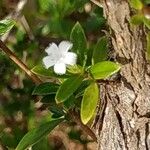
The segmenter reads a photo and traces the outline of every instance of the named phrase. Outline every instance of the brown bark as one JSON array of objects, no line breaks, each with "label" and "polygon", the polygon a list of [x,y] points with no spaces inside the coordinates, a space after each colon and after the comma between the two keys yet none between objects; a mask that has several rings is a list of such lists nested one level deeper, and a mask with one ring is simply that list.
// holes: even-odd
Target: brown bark
[{"label": "brown bark", "polygon": [[119,62],[122,66],[120,73],[120,77],[115,80],[114,82],[100,83],[101,103],[97,110],[97,114],[94,125],[95,129],[98,139],[98,150],[146,150],[150,149],[150,79],[148,69],[148,64],[145,57],[145,32],[143,27],[137,27],[130,26],[129,21],[132,14],[131,9],[129,5],[127,0],[104,0],[103,3],[104,13],[108,21],[108,25],[110,26],[111,34],[111,38],[114,51],[114,56],[116,61]]}]

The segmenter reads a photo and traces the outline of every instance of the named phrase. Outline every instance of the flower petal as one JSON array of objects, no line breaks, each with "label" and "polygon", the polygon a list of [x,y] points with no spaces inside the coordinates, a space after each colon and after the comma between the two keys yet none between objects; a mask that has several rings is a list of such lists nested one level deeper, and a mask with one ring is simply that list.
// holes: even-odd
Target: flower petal
[{"label": "flower petal", "polygon": [[48,54],[49,55],[56,55],[60,53],[58,47],[55,43],[52,43],[48,45],[50,46],[45,49],[45,50]]},{"label": "flower petal", "polygon": [[61,75],[66,73],[66,65],[63,63],[58,63],[54,65],[54,71],[56,74],[60,74]]},{"label": "flower petal", "polygon": [[60,52],[63,54],[67,52],[68,52],[68,50],[72,48],[73,44],[71,42],[67,41],[62,41],[59,45],[58,47]]},{"label": "flower petal", "polygon": [[47,67],[47,69],[55,64],[57,61],[56,59],[51,57],[52,56],[47,56],[43,58],[43,62],[45,66],[46,69]]},{"label": "flower petal", "polygon": [[75,65],[77,60],[77,55],[75,53],[71,52],[67,52],[64,59],[64,63],[70,65]]}]

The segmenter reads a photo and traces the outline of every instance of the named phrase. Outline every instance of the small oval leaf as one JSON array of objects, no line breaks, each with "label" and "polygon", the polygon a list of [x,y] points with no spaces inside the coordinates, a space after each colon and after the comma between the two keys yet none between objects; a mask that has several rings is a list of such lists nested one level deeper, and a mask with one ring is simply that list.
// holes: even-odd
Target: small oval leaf
[{"label": "small oval leaf", "polygon": [[2,35],[11,30],[15,24],[15,21],[10,19],[3,19],[5,20],[1,20],[0,23],[0,35]]},{"label": "small oval leaf", "polygon": [[95,111],[97,104],[97,103],[99,96],[99,90],[97,84],[94,82],[90,84],[85,90],[82,101],[81,106],[81,119],[84,124],[88,124],[87,123],[92,117]]},{"label": "small oval leaf", "polygon": [[40,126],[28,132],[22,139],[19,143],[17,147],[16,146],[16,150],[24,150],[30,147],[36,143],[45,136],[48,135],[51,130],[52,130],[60,123],[65,119],[63,118],[58,118],[60,119],[53,120],[43,124]]},{"label": "small oval leaf", "polygon": [[77,22],[74,26],[71,32],[70,39],[73,44],[73,47],[72,51],[76,53],[77,53],[79,59],[79,63],[83,66],[85,63],[86,55],[85,55],[87,52],[87,46],[86,37],[83,29],[79,22]]},{"label": "small oval leaf", "polygon": [[55,98],[57,103],[59,103],[63,102],[73,94],[81,84],[83,79],[84,78],[80,75],[76,76],[74,76],[69,78],[63,82],[61,86],[59,88],[56,94],[56,98]]},{"label": "small oval leaf", "polygon": [[35,88],[32,93],[32,95],[47,95],[51,94],[56,93],[57,89],[58,89],[59,85],[54,83],[46,82],[47,83],[43,83],[35,87]]},{"label": "small oval leaf", "polygon": [[94,79],[105,79],[112,75],[120,70],[120,65],[110,61],[102,61],[104,62],[100,62],[94,65],[90,68],[90,71]]},{"label": "small oval leaf", "polygon": [[107,58],[108,50],[107,52],[108,48],[108,41],[106,36],[105,36],[101,38],[100,38],[95,47],[93,53],[92,63],[95,64],[101,61],[105,61]]}]

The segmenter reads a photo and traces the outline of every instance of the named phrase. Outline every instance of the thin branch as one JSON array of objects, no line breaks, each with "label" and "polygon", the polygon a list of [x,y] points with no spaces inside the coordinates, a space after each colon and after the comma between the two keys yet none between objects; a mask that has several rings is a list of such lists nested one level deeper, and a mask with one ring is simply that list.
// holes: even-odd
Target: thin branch
[{"label": "thin branch", "polygon": [[30,40],[34,40],[35,38],[29,25],[24,15],[23,15],[20,20],[22,25],[27,33],[30,39]]},{"label": "thin branch", "polygon": [[0,39],[0,49],[8,55],[10,59],[22,69],[36,84],[39,84],[43,82],[39,79],[41,78],[39,78],[31,71],[30,70],[21,60],[17,58],[17,56],[3,43]]},{"label": "thin branch", "polygon": [[[22,61],[18,58],[17,57],[4,43],[0,40],[0,49],[7,54],[9,58],[23,70],[36,84],[38,84],[42,83],[42,82],[38,76],[36,75],[31,71],[30,70]],[[72,119],[73,117],[73,121],[77,123],[81,128],[84,132],[85,132],[95,141],[97,141],[97,139],[93,131],[87,126],[82,123],[78,114],[77,115],[74,111],[70,111],[69,113],[69,117],[70,115]]]}]

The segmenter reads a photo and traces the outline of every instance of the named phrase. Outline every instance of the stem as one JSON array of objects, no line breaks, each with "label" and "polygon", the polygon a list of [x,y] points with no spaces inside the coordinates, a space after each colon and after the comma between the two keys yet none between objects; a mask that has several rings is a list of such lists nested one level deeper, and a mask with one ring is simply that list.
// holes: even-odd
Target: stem
[{"label": "stem", "polygon": [[[34,82],[37,84],[41,84],[42,83],[42,79],[41,81],[40,78],[31,71],[30,70],[22,61],[18,58],[17,57],[4,43],[0,40],[0,49],[7,54],[9,58],[23,70],[32,80]],[[95,141],[97,141],[97,139],[93,131],[87,126],[82,123],[79,116],[76,112],[72,111],[70,111],[69,113],[69,117],[70,115],[73,119],[73,121],[77,123],[83,130],[84,131]]]},{"label": "stem", "polygon": [[39,78],[31,71],[30,70],[22,61],[18,58],[17,57],[4,43],[0,40],[0,49],[8,55],[10,59],[22,69],[33,81],[34,82],[37,84],[43,83],[42,82],[40,79],[41,78]]}]

